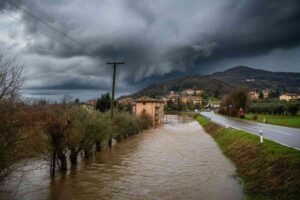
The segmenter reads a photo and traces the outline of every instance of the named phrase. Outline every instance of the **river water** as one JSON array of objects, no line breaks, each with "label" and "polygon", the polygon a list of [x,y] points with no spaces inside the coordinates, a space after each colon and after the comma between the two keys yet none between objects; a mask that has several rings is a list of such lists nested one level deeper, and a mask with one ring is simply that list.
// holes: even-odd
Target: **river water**
[{"label": "river water", "polygon": [[201,126],[195,121],[190,118],[175,116],[168,116],[163,126],[158,128],[146,131],[138,135],[132,137],[121,143],[117,144],[109,151],[104,151],[98,154],[89,160],[80,162],[77,167],[69,170],[68,174],[50,179],[47,166],[40,167],[36,170],[30,170],[23,174],[21,182],[11,181],[14,182],[6,186],[12,190],[10,194],[1,198],[27,199],[26,200],[40,199],[51,200],[63,200],[118,199],[122,200],[131,199],[147,200],[154,199],[197,199],[212,200],[225,199],[243,199],[242,186],[234,175],[235,173],[235,167],[221,152],[212,138],[203,131]]}]

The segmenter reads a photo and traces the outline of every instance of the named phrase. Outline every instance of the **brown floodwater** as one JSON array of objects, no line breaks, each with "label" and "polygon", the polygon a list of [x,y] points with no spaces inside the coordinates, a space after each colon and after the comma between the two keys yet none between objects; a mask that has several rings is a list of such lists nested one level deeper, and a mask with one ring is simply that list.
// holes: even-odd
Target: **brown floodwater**
[{"label": "brown floodwater", "polygon": [[37,162],[31,166],[26,167],[27,173],[22,173],[21,180],[11,180],[6,186],[10,193],[0,196],[0,198],[9,199],[21,199],[32,200],[36,199],[55,200],[69,199],[76,200],[105,199],[118,199],[122,200],[131,199],[166,199],[203,199],[207,200],[214,199],[243,199],[242,187],[235,175],[235,167],[221,152],[211,137],[204,132],[199,124],[190,118],[175,116],[168,116],[163,126],[155,129],[149,130],[128,139],[121,143],[114,145],[112,150],[99,153],[89,160],[80,162],[77,167],[69,170],[67,174],[63,176],[59,175],[53,179],[49,178],[49,171],[47,166],[42,166]]}]

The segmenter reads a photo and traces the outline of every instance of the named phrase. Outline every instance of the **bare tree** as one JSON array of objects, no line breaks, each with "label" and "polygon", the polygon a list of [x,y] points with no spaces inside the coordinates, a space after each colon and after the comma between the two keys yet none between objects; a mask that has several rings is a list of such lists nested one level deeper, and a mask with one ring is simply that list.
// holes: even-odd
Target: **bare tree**
[{"label": "bare tree", "polygon": [[0,50],[0,100],[5,99],[12,99],[16,96],[22,85],[24,81],[23,73],[24,69],[24,65],[19,63],[17,58],[15,57],[9,58],[5,58],[3,53]]},{"label": "bare tree", "polygon": [[14,100],[22,85],[24,81],[23,75],[23,71],[24,67],[18,63],[17,57],[5,59],[4,54],[0,51],[0,114],[1,112],[0,121],[0,188],[6,177],[7,177],[16,169],[16,165],[19,161],[23,159],[25,154],[27,154],[26,150],[27,144],[26,136],[23,134],[23,130],[20,128],[23,126],[22,121],[22,114],[19,104],[12,101]]}]

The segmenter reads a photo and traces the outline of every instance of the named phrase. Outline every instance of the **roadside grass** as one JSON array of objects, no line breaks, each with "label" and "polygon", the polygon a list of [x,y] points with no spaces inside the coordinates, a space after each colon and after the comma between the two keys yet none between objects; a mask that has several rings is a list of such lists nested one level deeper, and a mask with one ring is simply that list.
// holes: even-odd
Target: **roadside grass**
[{"label": "roadside grass", "polygon": [[263,144],[259,144],[259,137],[255,135],[242,131],[230,128],[225,128],[210,121],[203,116],[199,116],[195,119],[203,126],[205,131],[213,137],[225,155],[233,161],[237,168],[237,174],[243,181],[244,190],[247,196],[247,199],[264,199],[268,200],[279,199],[300,199],[300,151],[289,147],[284,146],[269,140],[265,139]]},{"label": "roadside grass", "polygon": [[255,121],[263,123],[264,118],[266,119],[266,123],[270,123],[270,124],[286,126],[298,128],[300,128],[300,115],[293,116],[281,115],[272,115],[256,114],[257,118],[258,119],[254,120],[253,117],[255,114],[246,114],[245,117],[245,119],[253,121]]}]

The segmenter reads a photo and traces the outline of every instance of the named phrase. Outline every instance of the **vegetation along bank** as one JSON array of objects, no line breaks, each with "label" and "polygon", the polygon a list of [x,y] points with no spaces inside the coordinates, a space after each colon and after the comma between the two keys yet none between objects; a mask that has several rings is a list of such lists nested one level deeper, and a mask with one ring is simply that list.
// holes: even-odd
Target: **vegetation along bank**
[{"label": "vegetation along bank", "polygon": [[237,175],[243,180],[244,190],[247,195],[247,199],[299,199],[300,193],[300,151],[289,147],[284,146],[264,138],[264,143],[259,143],[259,137],[246,132],[230,128],[225,128],[210,121],[206,118],[202,116],[197,116],[196,120],[202,125],[206,132],[212,136],[226,156],[232,160],[236,166],[237,170]]}]

